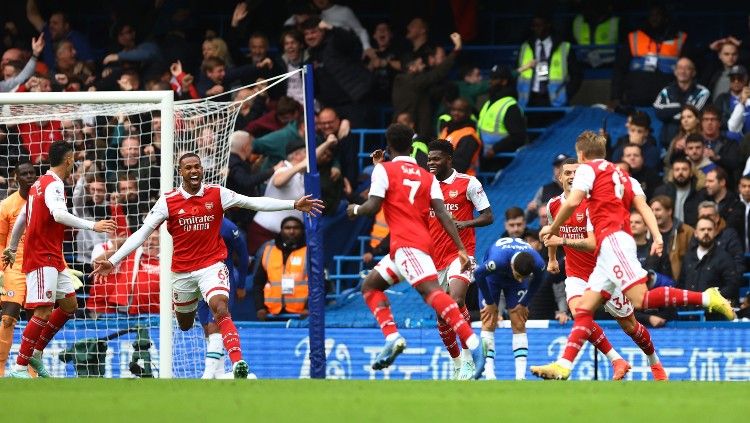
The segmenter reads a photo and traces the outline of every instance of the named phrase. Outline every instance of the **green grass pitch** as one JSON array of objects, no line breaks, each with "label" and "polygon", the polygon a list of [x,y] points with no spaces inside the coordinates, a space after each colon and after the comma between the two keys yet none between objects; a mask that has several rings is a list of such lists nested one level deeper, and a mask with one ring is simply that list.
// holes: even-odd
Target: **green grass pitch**
[{"label": "green grass pitch", "polygon": [[137,422],[242,422],[266,420],[272,422],[349,422],[484,421],[605,422],[627,421],[633,423],[658,422],[701,422],[743,421],[750,412],[750,383],[673,382],[669,383],[637,382],[550,382],[539,381],[507,382],[374,381],[267,380],[245,381],[159,380],[84,380],[66,379],[21,381],[5,379],[0,381],[0,388],[5,395],[6,417],[29,422],[93,421],[102,422],[122,421]]}]

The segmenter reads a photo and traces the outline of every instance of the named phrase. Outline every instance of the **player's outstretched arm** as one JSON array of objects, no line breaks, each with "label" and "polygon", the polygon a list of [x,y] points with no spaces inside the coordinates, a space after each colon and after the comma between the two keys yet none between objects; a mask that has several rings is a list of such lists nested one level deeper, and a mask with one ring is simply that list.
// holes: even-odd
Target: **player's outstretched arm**
[{"label": "player's outstretched arm", "polygon": [[460,238],[458,231],[451,217],[446,210],[442,199],[432,198],[430,204],[435,213],[435,215],[445,230],[449,235],[458,249],[458,256],[461,263],[461,270],[464,271],[468,270],[471,264],[469,261],[468,254],[463,243]]},{"label": "player's outstretched arm", "polygon": [[145,224],[145,221],[143,226],[130,236],[126,240],[120,248],[108,258],[101,257],[94,261],[94,270],[91,274],[97,283],[102,281],[102,278],[107,276],[119,262],[130,254],[136,249],[143,244],[155,228]]},{"label": "player's outstretched arm", "polygon": [[574,211],[583,200],[586,194],[582,191],[573,188],[566,200],[562,203],[557,215],[554,220],[553,223],[548,226],[543,227],[540,231],[539,236],[544,240],[547,235],[558,235],[560,226],[571,216]]},{"label": "player's outstretched arm", "polygon": [[383,198],[374,195],[370,195],[367,200],[363,204],[359,205],[355,204],[350,204],[347,208],[347,215],[352,218],[359,216],[371,216],[377,214],[380,210],[382,206]]},{"label": "player's outstretched arm", "polygon": [[648,205],[644,196],[636,195],[633,199],[633,206],[642,216],[646,225],[650,232],[653,240],[650,253],[652,255],[661,256],[663,249],[663,239],[658,227],[657,222],[652,210]]},{"label": "player's outstretched arm", "polygon": [[269,197],[250,197],[239,194],[231,190],[221,187],[221,197],[222,205],[225,210],[230,208],[235,207],[260,211],[272,211],[291,210],[295,209],[308,213],[314,214],[322,212],[323,204],[321,200],[317,199],[312,199],[310,195],[304,196],[297,200],[281,200]]},{"label": "player's outstretched arm", "polygon": [[552,234],[544,243],[548,248],[553,248],[555,249],[560,246],[564,246],[585,252],[593,252],[596,248],[596,239],[593,232],[588,232],[586,238],[580,240],[563,238]]}]

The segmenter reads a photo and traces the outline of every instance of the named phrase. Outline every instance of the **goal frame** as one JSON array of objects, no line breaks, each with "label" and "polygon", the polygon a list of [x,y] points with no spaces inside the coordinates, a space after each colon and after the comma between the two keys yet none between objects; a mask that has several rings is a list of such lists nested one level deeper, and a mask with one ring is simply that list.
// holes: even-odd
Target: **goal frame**
[{"label": "goal frame", "polygon": [[[73,92],[44,92],[0,93],[0,105],[25,104],[124,104],[129,103],[154,104],[161,114],[160,194],[163,194],[174,187],[174,132],[175,128],[174,115],[174,91],[162,91],[115,91]],[[173,248],[172,239],[164,225],[160,225],[160,277],[159,350],[159,378],[168,379],[173,378],[173,331],[171,265]]]}]

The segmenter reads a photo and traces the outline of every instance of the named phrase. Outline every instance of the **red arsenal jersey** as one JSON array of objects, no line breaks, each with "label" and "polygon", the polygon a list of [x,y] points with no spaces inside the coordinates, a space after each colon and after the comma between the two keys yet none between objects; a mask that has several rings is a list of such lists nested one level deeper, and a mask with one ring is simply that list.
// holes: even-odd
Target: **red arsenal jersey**
[{"label": "red arsenal jersey", "polygon": [[[444,199],[445,207],[454,220],[463,221],[474,219],[474,210],[481,211],[491,206],[481,184],[476,178],[453,170],[452,174],[447,178],[439,183]],[[458,249],[435,215],[434,211],[430,210],[429,228],[434,247],[433,256],[437,270],[447,268],[458,256]],[[469,255],[475,256],[475,228],[465,228],[459,231],[459,235]]]},{"label": "red arsenal jersey", "polygon": [[[592,252],[586,252],[572,248],[567,246],[563,246],[565,254],[565,267],[566,275],[570,277],[577,277],[585,281],[587,281],[595,266],[596,262],[596,255]],[[571,216],[560,228],[559,234],[562,238],[574,240],[586,239],[588,232],[593,232],[593,227],[589,219],[587,207],[587,200],[584,199]],[[564,193],[549,200],[548,205],[548,218],[551,223],[557,215],[561,205],[565,200]]]},{"label": "red arsenal jersey", "polygon": [[398,156],[390,162],[382,163],[376,166],[372,174],[372,182],[369,195],[380,197],[384,199],[383,204],[385,218],[391,233],[390,254],[393,258],[398,248],[413,247],[431,255],[433,245],[428,228],[428,222],[431,199],[443,199],[439,184],[432,174],[417,165],[413,158],[405,156]]},{"label": "red arsenal jersey", "polygon": [[26,248],[24,252],[22,269],[23,273],[29,273],[42,267],[53,267],[62,272],[66,267],[62,252],[65,226],[55,221],[51,211],[59,208],[67,210],[65,200],[64,185],[61,179],[52,170],[43,175],[31,186],[26,207],[26,234],[25,242]]}]

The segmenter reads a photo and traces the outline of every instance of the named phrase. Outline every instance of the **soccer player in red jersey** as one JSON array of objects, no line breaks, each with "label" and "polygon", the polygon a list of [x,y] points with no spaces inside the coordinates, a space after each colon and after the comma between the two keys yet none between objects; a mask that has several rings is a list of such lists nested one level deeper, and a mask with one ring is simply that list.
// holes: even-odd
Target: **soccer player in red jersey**
[{"label": "soccer player in red jersey", "polygon": [[347,209],[348,216],[375,215],[382,206],[391,235],[390,255],[384,257],[367,276],[362,287],[363,298],[376,319],[386,339],[385,347],[377,356],[371,368],[378,370],[388,367],[406,347],[406,340],[398,332],[385,291],[403,278],[420,293],[425,302],[433,308],[441,319],[449,324],[461,340],[471,350],[476,369],[475,375],[483,372],[484,358],[480,340],[462,316],[455,301],[441,289],[437,279],[437,271],[431,257],[433,244],[428,227],[430,208],[434,211],[437,218],[457,248],[461,272],[469,270],[470,264],[469,257],[455,225],[445,208],[442,192],[438,182],[433,175],[418,166],[414,159],[410,157],[413,131],[403,124],[393,124],[386,130],[386,141],[393,161],[381,163],[383,151],[372,153],[375,164],[368,200],[363,205],[350,205]]},{"label": "soccer player in red jersey", "polygon": [[[560,236],[550,236],[545,243],[548,247],[549,255],[548,272],[559,273],[560,269],[556,257],[557,247],[562,246],[565,253],[565,268],[566,276],[565,285],[568,304],[574,314],[587,287],[587,280],[595,268],[596,258],[594,251],[597,246],[589,216],[585,198],[572,215],[560,228]],[[604,305],[605,310],[616,319],[622,328],[646,354],[655,380],[666,380],[667,376],[660,362],[649,333],[635,318],[632,304],[618,288]],[[620,356],[610,343],[600,326],[595,322],[592,331],[588,339],[593,345],[609,358],[614,369],[613,380],[621,380],[631,368],[630,364]],[[576,159],[568,159],[563,162],[559,179],[564,191],[562,195],[552,198],[548,203],[548,217],[551,224],[562,204],[569,195],[576,170],[579,165]],[[637,195],[643,195],[639,184],[635,183],[633,187]]]},{"label": "soccer player in red jersey", "polygon": [[297,200],[281,200],[265,197],[253,198],[241,195],[218,185],[203,184],[203,169],[199,155],[192,153],[186,153],[180,157],[178,162],[182,183],[180,187],[162,195],[146,217],[140,229],[131,235],[110,258],[96,261],[93,274],[98,278],[108,275],[116,265],[144,242],[153,231],[166,221],[168,231],[173,238],[173,253],[172,260],[174,308],[180,330],[187,331],[193,327],[198,302],[201,295],[209,306],[222,335],[224,346],[233,364],[234,378],[246,379],[250,367],[243,358],[238,333],[229,313],[228,298],[230,290],[228,270],[224,262],[228,253],[220,233],[224,211],[233,207],[267,211],[289,210],[293,209],[312,214],[321,213],[322,201],[305,196]]},{"label": "soccer player in red jersey", "polygon": [[623,171],[604,159],[606,152],[606,138],[591,131],[586,131],[577,138],[576,151],[581,165],[576,171],[570,194],[560,208],[554,222],[540,231],[540,237],[546,240],[551,235],[559,235],[559,229],[573,214],[584,198],[588,198],[588,208],[597,241],[595,268],[588,281],[589,285],[575,311],[575,320],[562,357],[555,362],[542,366],[531,366],[532,373],[546,379],[567,379],[570,375],[573,361],[594,328],[593,311],[613,295],[619,287],[635,309],[656,308],[671,306],[699,305],[723,314],[729,320],[735,319],[735,315],[730,303],[714,288],[710,288],[702,293],[661,286],[648,292],[646,286],[647,274],[636,257],[636,245],[629,228],[629,211],[632,205],[641,213],[653,239],[651,253],[661,255],[663,248],[663,241],[654,216],[643,196],[635,195],[630,177]]},{"label": "soccer player in red jersey", "polygon": [[[62,253],[65,227],[102,232],[115,232],[116,226],[114,220],[90,221],[76,217],[67,210],[63,181],[69,177],[73,169],[74,161],[73,146],[63,140],[51,143],[48,155],[51,168],[34,183],[29,191],[26,206],[16,219],[10,244],[3,253],[3,262],[12,266],[19,240],[25,229],[25,235],[22,271],[26,276],[26,309],[33,309],[33,315],[24,330],[15,368],[10,377],[29,378],[28,365],[38,372],[39,377],[50,377],[48,371],[44,368],[41,358],[43,350],[53,337],[73,315],[77,308],[73,282]],[[53,309],[56,300],[59,306]]]},{"label": "soccer player in red jersey", "polygon": [[[444,199],[445,207],[454,222],[472,263],[474,263],[476,243],[474,228],[490,225],[494,219],[490,204],[481,184],[475,177],[457,172],[452,166],[453,147],[449,141],[437,140],[430,143],[427,163],[430,173],[434,174],[439,183]],[[429,229],[433,244],[433,257],[438,273],[438,283],[456,302],[465,321],[471,325],[470,315],[465,305],[466,292],[473,279],[473,269],[462,272],[457,248],[437,218],[433,210],[430,210]],[[465,344],[459,345],[456,340],[456,334],[452,327],[438,316],[438,330],[441,338],[454,362],[453,379],[469,380],[473,378],[475,367],[470,352]],[[479,216],[474,218],[474,210],[479,211]]]}]

